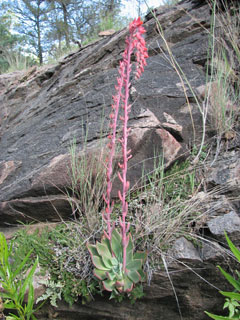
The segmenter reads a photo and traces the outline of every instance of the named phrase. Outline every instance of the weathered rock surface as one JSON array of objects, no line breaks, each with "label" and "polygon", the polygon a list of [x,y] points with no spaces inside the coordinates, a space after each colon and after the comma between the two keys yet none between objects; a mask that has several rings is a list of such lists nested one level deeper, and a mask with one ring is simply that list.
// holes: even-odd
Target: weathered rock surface
[{"label": "weathered rock surface", "polygon": [[[53,196],[56,203],[60,203],[59,214],[65,217],[70,215],[70,207],[63,203],[63,193],[69,182],[66,169],[69,164],[69,146],[74,136],[80,149],[87,131],[87,145],[89,149],[95,149],[103,128],[103,137],[107,135],[108,116],[117,75],[117,67],[123,51],[127,30],[125,29],[84,47],[65,58],[57,65],[40,69],[32,68],[28,72],[15,74],[6,82],[6,76],[0,76],[1,95],[0,100],[0,151],[0,224],[13,223],[17,220],[28,219],[48,220],[52,221],[56,219],[56,213],[49,198],[49,204],[46,209],[47,197]],[[144,25],[147,30],[146,37],[150,57],[144,75],[138,82],[132,80],[130,101],[133,105],[130,121],[132,132],[130,142],[133,152],[130,166],[129,177],[132,185],[141,178],[143,161],[145,164],[145,170],[150,171],[153,167],[153,157],[164,152],[166,165],[170,164],[186,152],[186,146],[194,139],[190,109],[194,122],[196,138],[201,131],[201,118],[191,92],[186,84],[186,96],[180,79],[170,61],[164,42],[158,32],[155,20],[148,16]],[[208,41],[208,29],[210,25],[209,9],[207,5],[200,6],[196,11],[193,3],[187,1],[172,9],[157,10],[156,13],[175,58],[193,88],[198,87],[205,82],[204,66],[206,61]],[[166,114],[177,123],[166,120]],[[186,104],[189,99],[190,105]]]},{"label": "weathered rock surface", "polygon": [[[18,221],[58,221],[60,216],[67,219],[71,217],[72,211],[64,191],[71,183],[69,175],[70,162],[69,147],[72,139],[76,138],[80,158],[84,156],[83,143],[87,132],[87,149],[89,154],[95,152],[99,154],[99,142],[101,135],[106,140],[109,114],[117,73],[117,67],[123,51],[127,30],[125,29],[84,47],[70,55],[54,66],[38,69],[34,68],[25,73],[16,73],[6,78],[6,74],[0,77],[0,227],[5,227]],[[108,300],[108,296],[96,297],[95,301],[87,305],[75,304],[71,308],[59,302],[59,308],[46,314],[44,309],[39,319],[53,318],[64,319],[157,319],[208,320],[203,311],[221,312],[224,299],[217,291],[229,289],[221,274],[216,268],[216,261],[227,267],[229,262],[224,249],[218,242],[223,242],[225,226],[229,227],[227,231],[234,236],[233,240],[240,240],[238,229],[240,209],[239,199],[233,204],[223,195],[206,199],[203,191],[198,198],[203,204],[201,210],[206,212],[200,227],[209,237],[210,241],[203,241],[201,248],[197,248],[185,238],[178,239],[173,247],[172,261],[168,266],[168,273],[163,269],[155,274],[151,282],[151,286],[145,285],[145,297],[132,306],[129,301],[123,301],[120,305]],[[129,141],[133,156],[129,163],[129,177],[132,187],[141,178],[143,161],[146,173],[154,168],[154,157],[164,155],[165,166],[169,166],[178,158],[184,156],[190,143],[198,140],[201,134],[201,117],[193,94],[184,81],[186,92],[182,86],[182,82],[170,62],[166,44],[159,34],[155,20],[148,14],[143,25],[147,28],[146,39],[150,56],[146,70],[139,81],[132,80],[130,100],[132,104],[132,111],[130,119],[131,133]],[[209,8],[205,1],[188,0],[183,1],[172,9],[167,8],[155,10],[172,53],[193,88],[198,88],[205,83],[205,71],[210,23]],[[218,187],[228,191],[232,196],[239,197],[239,154],[235,153],[233,157],[228,156],[209,168],[207,175],[207,188]],[[176,291],[182,316],[179,310],[173,290],[172,283]],[[117,180],[114,185],[115,194],[119,186]],[[232,223],[228,226],[230,216]]]},{"label": "weathered rock surface", "polygon": [[240,153],[237,149],[230,152],[226,153],[215,162],[213,164],[209,169],[206,181],[209,185],[209,187],[213,187],[217,185],[222,187],[222,193],[227,192],[234,196],[238,198],[240,191]]},{"label": "weathered rock surface", "polygon": [[[104,297],[94,296],[95,300],[88,304],[82,305],[80,301],[71,307],[60,301],[56,309],[50,306],[49,309],[42,310],[39,319],[53,319],[53,313],[59,320],[70,319],[95,320],[93,319],[104,320],[111,319],[144,320],[148,319],[155,320],[176,320],[206,320],[209,318],[204,314],[204,310],[219,313],[224,302],[223,298],[218,292],[219,289],[226,290],[230,289],[220,272],[212,263],[205,262],[200,265],[194,258],[189,266],[190,261],[188,256],[188,264],[183,257],[183,264],[180,263],[168,266],[168,274],[164,271],[160,271],[152,279],[150,285],[144,284],[145,297],[139,300],[133,305],[127,299],[119,303],[109,300],[109,296],[106,292]],[[169,277],[170,277],[176,293],[179,305],[179,309],[173,290]],[[227,259],[225,263],[225,268],[227,268]]]}]

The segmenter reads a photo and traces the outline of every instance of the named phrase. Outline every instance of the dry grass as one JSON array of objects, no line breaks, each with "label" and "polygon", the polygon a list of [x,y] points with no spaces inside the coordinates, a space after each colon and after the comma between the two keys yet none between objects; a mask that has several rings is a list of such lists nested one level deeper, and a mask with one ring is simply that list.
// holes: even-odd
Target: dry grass
[{"label": "dry grass", "polygon": [[206,100],[209,104],[209,121],[211,126],[216,132],[218,136],[223,136],[231,130],[233,130],[236,123],[236,117],[239,112],[240,94],[239,86],[240,84],[240,67],[240,50],[239,31],[240,9],[233,5],[232,5],[230,10],[223,11],[219,8],[216,7],[212,14],[215,15],[215,23],[212,34],[212,44],[211,73],[212,81],[209,85],[208,96]]}]

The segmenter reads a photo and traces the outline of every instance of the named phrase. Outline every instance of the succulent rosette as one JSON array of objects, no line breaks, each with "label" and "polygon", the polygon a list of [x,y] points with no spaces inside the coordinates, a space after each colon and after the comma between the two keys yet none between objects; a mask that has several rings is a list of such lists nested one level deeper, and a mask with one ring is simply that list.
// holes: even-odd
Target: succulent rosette
[{"label": "succulent rosette", "polygon": [[128,242],[126,252],[126,267],[124,271],[123,264],[123,253],[122,238],[118,231],[115,228],[112,233],[111,240],[104,236],[101,241],[96,243],[96,245],[88,244],[88,249],[91,255],[92,261],[95,268],[93,272],[98,279],[102,281],[103,286],[105,290],[110,291],[115,291],[119,293],[126,292],[130,292],[133,288],[135,284],[141,281],[144,281],[145,275],[142,269],[144,261],[146,258],[146,254],[143,252],[139,252],[133,253],[133,243],[132,238],[130,233],[128,236]]}]

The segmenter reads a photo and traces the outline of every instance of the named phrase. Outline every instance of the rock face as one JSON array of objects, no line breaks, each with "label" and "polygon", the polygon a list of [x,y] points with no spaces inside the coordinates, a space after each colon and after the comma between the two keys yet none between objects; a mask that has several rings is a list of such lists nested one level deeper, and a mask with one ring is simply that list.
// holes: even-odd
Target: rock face
[{"label": "rock face", "polygon": [[[75,137],[77,145],[79,157],[84,159],[86,150],[88,155],[95,154],[100,155],[100,141],[106,144],[109,112],[117,74],[117,68],[124,48],[125,38],[128,31],[124,29],[86,46],[62,60],[59,64],[51,67],[33,68],[26,72],[0,76],[0,225],[1,229],[20,220],[25,221],[59,221],[60,216],[67,219],[71,217],[72,211],[65,191],[71,184],[69,173],[71,162],[69,147]],[[145,19],[146,37],[149,53],[148,65],[140,81],[132,80],[130,100],[132,111],[130,118],[131,133],[129,143],[133,156],[129,163],[130,169],[128,175],[132,187],[141,179],[143,163],[145,172],[149,172],[154,168],[155,158],[163,159],[166,167],[170,166],[173,162],[186,154],[189,144],[197,142],[201,135],[201,118],[194,94],[195,90],[205,84],[205,72],[210,24],[209,7],[205,1],[189,0],[181,2],[173,8],[157,8],[155,13],[160,23],[167,42],[159,35],[159,26],[149,13]],[[145,297],[132,306],[127,300],[119,304],[108,300],[108,296],[96,298],[94,302],[86,305],[76,304],[70,308],[61,302],[58,309],[45,314],[45,308],[38,319],[112,319],[208,320],[203,310],[220,313],[224,300],[217,290],[228,290],[227,284],[215,267],[218,261],[227,267],[229,262],[221,243],[224,239],[224,231],[226,227],[236,243],[240,244],[239,191],[239,153],[236,152],[211,166],[207,172],[207,187],[218,187],[228,191],[238,200],[233,204],[222,194],[216,199],[207,199],[204,192],[198,193],[199,201],[203,203],[202,209],[207,215],[203,230],[211,241],[203,242],[201,248],[197,248],[184,237],[179,238],[174,245],[168,262],[168,272],[158,271],[151,280],[151,286],[145,285]],[[194,91],[191,91],[185,79],[180,77],[183,71]],[[178,65],[172,65],[169,47]],[[116,195],[119,185],[117,179],[114,183],[114,191]]]},{"label": "rock face", "polygon": [[[110,320],[114,319],[119,320],[174,320],[208,320],[209,318],[204,314],[204,310],[215,312],[219,314],[224,301],[223,297],[218,292],[219,289],[227,291],[232,289],[227,284],[223,277],[213,264],[205,260],[201,263],[199,254],[196,258],[196,252],[194,252],[194,256],[188,255],[179,259],[180,263],[168,265],[168,273],[161,271],[151,279],[150,285],[145,285],[144,290],[145,296],[132,305],[128,299],[118,303],[109,299],[109,295],[105,293],[103,297],[95,296],[93,301],[83,306],[80,301],[71,307],[62,302],[58,302],[58,308],[54,308],[50,306],[46,308],[38,315],[38,319],[53,319],[52,314],[55,314],[59,320],[72,319],[92,320],[96,319],[103,320]],[[218,251],[219,254],[223,256],[223,252]],[[227,267],[227,261],[226,259],[225,270]],[[174,288],[176,295],[174,295],[173,288]],[[169,279],[170,276],[172,284]]]},{"label": "rock face", "polygon": [[[2,226],[13,223],[17,220],[31,221],[35,219],[41,221],[54,221],[59,218],[51,202],[63,217],[70,217],[71,209],[64,195],[65,188],[69,185],[71,179],[68,175],[70,163],[69,148],[72,139],[75,138],[80,151],[83,147],[83,142],[86,137],[87,149],[94,151],[102,134],[103,139],[107,134],[108,120],[117,73],[117,69],[124,47],[125,38],[128,31],[124,29],[85,47],[63,59],[60,63],[52,67],[34,68],[25,73],[15,73],[6,81],[6,75],[0,76],[0,86],[1,90],[0,103],[0,222]],[[133,156],[130,163],[129,178],[132,186],[141,178],[143,161],[146,172],[152,170],[154,163],[153,158],[164,155],[166,167],[185,153],[187,144],[199,137],[201,122],[197,106],[193,98],[193,94],[184,81],[180,79],[171,62],[165,43],[159,34],[156,21],[148,15],[144,26],[147,30],[146,37],[149,53],[148,64],[142,78],[138,81],[132,80],[130,101],[132,108],[130,123],[132,130],[130,140]],[[193,88],[204,84],[205,78],[204,66],[206,61],[208,40],[208,29],[210,25],[209,8],[205,4],[194,10],[194,3],[187,1],[172,9],[157,9],[156,14],[162,26],[167,41],[177,62]]]}]

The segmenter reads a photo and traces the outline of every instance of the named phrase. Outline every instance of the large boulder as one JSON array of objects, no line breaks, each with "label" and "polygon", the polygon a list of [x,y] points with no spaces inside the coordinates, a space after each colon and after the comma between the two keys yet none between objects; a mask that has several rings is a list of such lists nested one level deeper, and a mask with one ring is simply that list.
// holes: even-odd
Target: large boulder
[{"label": "large boulder", "polygon": [[[56,209],[63,218],[71,216],[71,209],[64,194],[71,180],[67,173],[69,168],[69,147],[74,137],[80,152],[83,148],[83,141],[86,141],[86,149],[97,150],[98,141],[107,136],[108,120],[117,74],[117,67],[121,58],[128,29],[123,29],[107,37],[85,46],[65,58],[59,63],[51,67],[33,68],[24,73],[15,73],[6,80],[6,75],[0,77],[1,94],[0,99],[0,208],[1,224],[14,223],[18,220],[57,220]],[[141,177],[143,163],[147,172],[152,171],[154,164],[153,158],[164,156],[165,165],[169,166],[186,152],[188,144],[199,138],[201,130],[201,117],[193,93],[189,87],[189,83],[193,89],[205,83],[204,67],[207,59],[208,35],[210,24],[209,7],[203,4],[196,10],[193,2],[186,1],[173,8],[157,9],[156,14],[164,32],[168,45],[171,49],[178,66],[173,66],[165,43],[158,31],[159,28],[154,18],[148,15],[144,24],[146,31],[146,41],[149,52],[148,64],[142,77],[139,81],[132,80],[130,100],[132,107],[129,126],[133,128],[129,142],[133,151],[129,173],[129,177],[132,187]],[[116,182],[115,191],[119,187]],[[173,119],[175,123],[166,119]]]}]

